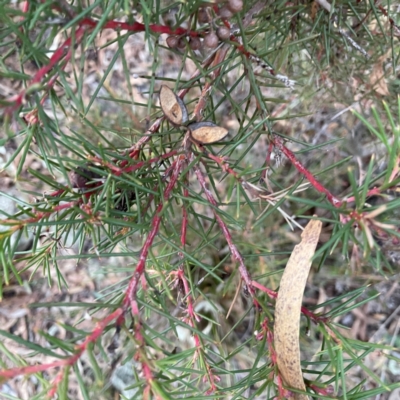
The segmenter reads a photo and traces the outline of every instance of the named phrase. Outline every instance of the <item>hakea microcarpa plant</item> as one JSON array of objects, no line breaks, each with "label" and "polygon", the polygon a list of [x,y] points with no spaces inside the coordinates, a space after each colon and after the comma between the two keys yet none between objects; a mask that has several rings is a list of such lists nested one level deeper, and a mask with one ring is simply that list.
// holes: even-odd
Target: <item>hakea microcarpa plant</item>
[{"label": "hakea microcarpa plant", "polygon": [[[0,381],[20,375],[27,375],[55,368],[61,368],[54,381],[48,394],[49,398],[55,395],[68,367],[74,365],[91,343],[95,342],[111,323],[121,328],[129,311],[134,319],[134,334],[138,346],[145,347],[145,340],[141,332],[140,310],[137,301],[137,293],[141,284],[145,287],[144,274],[149,251],[159,231],[163,216],[164,202],[169,200],[172,192],[187,166],[192,164],[192,169],[185,174],[194,173],[208,202],[212,207],[215,219],[229,247],[232,257],[239,265],[239,270],[244,290],[252,296],[254,306],[261,311],[256,290],[264,291],[270,299],[276,298],[276,292],[253,280],[247,268],[243,257],[233,240],[232,235],[227,225],[216,211],[218,204],[207,184],[207,177],[200,166],[206,160],[213,161],[223,171],[234,177],[240,185],[254,197],[267,200],[273,203],[278,199],[273,194],[248,182],[229,166],[229,160],[209,153],[201,144],[191,142],[187,134],[180,150],[174,150],[145,161],[137,161],[141,151],[154,134],[160,129],[163,117],[156,120],[141,139],[121,155],[129,157],[133,162],[115,160],[113,164],[98,157],[89,157],[89,162],[99,165],[114,176],[133,172],[145,165],[150,165],[166,159],[173,159],[172,164],[164,171],[162,179],[168,182],[163,192],[163,201],[159,201],[151,224],[151,228],[141,249],[138,262],[135,267],[123,298],[121,306],[97,323],[94,329],[81,344],[77,345],[73,355],[62,360],[46,364],[0,370]],[[269,154],[265,157],[268,165],[273,150],[284,155],[318,192],[324,194],[329,202],[336,208],[341,217],[343,223],[354,222],[366,230],[371,246],[373,243],[371,230],[393,229],[393,226],[379,223],[373,219],[384,209],[370,213],[363,213],[346,208],[354,199],[340,199],[330,192],[299,160],[279,136],[273,134],[269,135]],[[55,66],[63,69],[71,59],[73,47],[79,44],[87,33],[98,27],[98,21],[88,17],[82,17],[73,28],[73,34],[55,51],[46,65],[39,69],[26,88],[17,95],[8,99],[7,115],[11,117],[25,101],[37,84],[41,83],[46,74],[53,72]],[[220,65],[229,50],[233,47],[244,57],[262,67],[290,87],[294,85],[294,81],[283,75],[278,74],[254,55],[245,50],[235,29],[230,24],[228,20],[224,20],[224,25],[231,30],[230,42],[219,47],[201,65],[205,71],[208,67],[211,72],[194,109],[194,119],[199,122],[208,100],[209,91],[213,82],[221,72]],[[75,207],[84,207],[87,214],[91,214],[90,203],[84,203],[84,199],[88,200],[100,192],[102,185],[96,185],[85,190],[81,199],[58,205],[50,205],[47,210],[34,211],[36,206],[32,206],[33,217],[23,220],[3,220],[1,224],[9,226],[9,235],[28,225],[49,217],[60,211]],[[194,328],[200,319],[194,310],[194,302],[183,265],[168,275],[171,285],[180,289],[185,300],[186,314],[184,321],[188,326]],[[137,358],[142,365],[146,384],[145,393],[152,393],[157,398],[161,398],[158,386],[154,385],[154,378],[149,360],[141,353]],[[167,26],[153,24],[147,27],[152,33],[198,37],[200,33],[182,28],[171,29]],[[105,21],[100,29],[126,30],[132,32],[143,32],[146,28],[144,24],[136,22],[132,24],[115,21]],[[274,365],[273,334],[266,318],[255,337],[259,340],[266,339],[270,349],[271,361]],[[209,383],[208,395],[217,390],[218,378],[203,356],[207,371],[205,381]],[[181,238],[180,247],[185,249],[188,218],[187,211],[183,205],[182,212]],[[322,315],[316,315],[303,306],[302,312],[315,323],[329,324],[329,318]],[[252,15],[260,11],[264,5],[259,1],[247,14],[243,21],[243,26],[248,25]],[[199,336],[194,332],[193,337],[196,350],[195,358],[201,357],[204,350]],[[53,5],[68,15],[74,16],[75,10],[63,1]],[[31,125],[41,123],[35,109],[25,116],[25,121]],[[71,188],[65,187],[48,195],[56,202],[60,195],[69,191]],[[48,92],[54,85],[58,76],[56,72],[46,85],[44,90]],[[287,394],[278,375],[277,380],[280,399]],[[311,385],[313,390],[328,396],[328,391]],[[91,215],[92,223],[101,222],[101,216]],[[182,89],[177,94],[182,100],[189,89]],[[194,151],[200,152],[200,161],[194,164]],[[379,194],[379,188],[372,188],[369,195]],[[29,2],[24,2],[23,11],[28,12]],[[188,198],[189,192],[184,188],[183,197]],[[47,97],[46,93],[41,99],[42,105]],[[335,341],[335,334],[327,328]],[[148,204],[154,199],[150,194]],[[199,70],[192,77],[200,76]],[[385,13],[383,7],[379,6],[380,10]],[[188,183],[187,176],[182,178]],[[397,173],[392,178],[393,182]]]}]

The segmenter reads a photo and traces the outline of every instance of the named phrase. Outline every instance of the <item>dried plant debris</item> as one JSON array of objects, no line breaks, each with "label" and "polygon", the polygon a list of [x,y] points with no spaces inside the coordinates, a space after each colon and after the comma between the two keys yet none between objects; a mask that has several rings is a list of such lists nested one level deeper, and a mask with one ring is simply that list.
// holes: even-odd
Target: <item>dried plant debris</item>
[{"label": "dried plant debris", "polygon": [[162,84],[159,97],[162,110],[166,118],[173,124],[178,126],[184,124],[188,119],[188,115],[186,107],[181,98],[174,93],[169,87]]},{"label": "dried plant debris", "polygon": [[[304,391],[306,390],[301,370],[300,359],[299,333],[300,329],[300,317],[303,294],[311,265],[311,260],[315,252],[321,231],[322,222],[318,220],[311,220],[307,225],[301,236],[302,240],[294,249],[285,268],[280,284],[276,305],[274,333],[274,341],[277,358],[277,363],[279,371],[284,383],[287,387]],[[293,399],[298,400],[306,400],[310,398],[306,395],[297,393],[293,393]]]},{"label": "dried plant debris", "polygon": [[219,141],[226,137],[228,133],[228,130],[222,127],[218,126],[213,123],[208,121],[193,123],[188,126],[191,132],[191,137],[197,142],[201,144],[211,144]]}]

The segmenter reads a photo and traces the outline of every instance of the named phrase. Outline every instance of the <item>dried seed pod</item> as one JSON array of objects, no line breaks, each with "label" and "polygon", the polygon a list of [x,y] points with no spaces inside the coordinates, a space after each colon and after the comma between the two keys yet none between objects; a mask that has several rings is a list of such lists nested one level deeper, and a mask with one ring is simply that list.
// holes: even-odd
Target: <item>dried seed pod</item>
[{"label": "dried seed pod", "polygon": [[226,40],[230,38],[230,29],[225,26],[220,26],[219,28],[218,26],[216,33],[218,37],[222,40]]},{"label": "dried seed pod", "polygon": [[198,11],[197,16],[198,22],[201,23],[205,23],[209,22],[209,18],[207,10],[204,8],[200,8]]},{"label": "dried seed pod", "polygon": [[179,38],[176,36],[169,36],[166,40],[168,47],[172,48],[176,48],[178,45]]},{"label": "dried seed pod", "polygon": [[231,10],[226,6],[224,6],[220,8],[218,12],[219,16],[224,19],[228,19],[232,18],[233,14]]},{"label": "dried seed pod", "polygon": [[191,137],[197,142],[203,144],[211,144],[219,141],[226,137],[228,133],[228,130],[222,127],[218,126],[213,123],[208,121],[203,121],[205,122],[193,123],[188,126],[191,132]]},{"label": "dried seed pod", "polygon": [[[322,226],[322,222],[316,219],[309,221],[301,236],[302,240],[294,249],[288,261],[281,280],[275,308],[274,340],[277,364],[279,371],[285,385],[291,388],[297,389],[302,391],[306,390],[302,374],[300,359],[300,345],[299,340],[301,308],[303,295],[312,262],[320,235]],[[309,396],[297,393],[293,393],[292,400],[308,400]]]},{"label": "dried seed pod", "polygon": [[243,0],[228,0],[227,5],[228,9],[234,13],[240,12],[243,8]]},{"label": "dried seed pod", "polygon": [[188,120],[188,115],[186,107],[181,98],[176,95],[169,87],[162,84],[159,97],[161,107],[165,116],[169,121],[175,125],[180,125],[184,123]]},{"label": "dried seed pod", "polygon": [[190,40],[189,44],[191,49],[194,50],[198,50],[200,49],[202,44],[200,39],[197,37],[191,37]]},{"label": "dried seed pod", "polygon": [[211,48],[216,48],[218,45],[219,41],[218,36],[213,32],[211,32],[204,36],[204,43],[206,47]]}]

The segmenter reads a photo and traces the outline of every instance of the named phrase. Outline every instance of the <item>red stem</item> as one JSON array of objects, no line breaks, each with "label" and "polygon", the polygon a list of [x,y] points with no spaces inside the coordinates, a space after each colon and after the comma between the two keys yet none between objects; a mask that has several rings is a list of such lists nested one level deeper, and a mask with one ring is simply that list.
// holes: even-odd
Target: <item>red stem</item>
[{"label": "red stem", "polygon": [[[314,323],[322,322],[324,323],[329,321],[329,318],[320,316],[312,312],[305,307],[303,305],[301,308],[301,312],[306,316],[310,318]],[[278,294],[278,292],[272,290],[264,286],[258,282],[256,281],[252,281],[252,286],[266,293],[269,297],[273,298],[277,298]]]},{"label": "red stem", "polygon": [[[67,51],[73,43],[71,36],[70,38],[66,39],[62,45],[55,51],[50,59],[49,63],[38,70],[32,79],[28,87],[15,97],[11,98],[14,104],[7,109],[5,113],[11,113],[15,111],[18,107],[22,105],[25,96],[29,88],[30,88],[35,84],[40,83],[46,73],[50,72],[55,65],[64,57],[66,57],[68,61],[71,51]],[[81,40],[85,31],[84,27],[80,26],[75,33],[75,44],[79,44]],[[55,84],[52,81],[51,84]]]},{"label": "red stem", "polygon": [[[375,195],[379,195],[381,192],[380,188],[376,188],[376,187],[368,191],[366,197],[374,196]],[[344,200],[345,201],[348,203],[356,201],[354,196],[351,196]]]},{"label": "red stem", "polygon": [[[20,94],[10,99],[13,104],[6,110],[6,113],[12,113],[23,104],[24,98],[29,88],[36,84],[41,82],[44,76],[49,72],[65,57],[67,62],[71,56],[71,50],[70,48],[72,44],[79,44],[88,28],[93,29],[97,26],[98,22],[88,17],[84,18],[78,22],[78,28],[75,33],[75,42],[71,36],[54,52],[50,59],[48,64],[39,69],[34,76],[26,89],[20,92]],[[151,32],[159,34],[180,35],[187,35],[193,37],[199,36],[198,32],[179,27],[174,30],[167,26],[154,24],[147,26]],[[101,29],[126,30],[130,32],[141,32],[146,30],[146,26],[144,24],[136,22],[132,24],[112,20],[105,23]],[[49,83],[50,88],[54,84],[54,80]]]},{"label": "red stem", "polygon": [[83,342],[76,347],[76,352],[70,357],[61,360],[46,364],[28,366],[24,367],[19,367],[0,371],[0,378],[11,379],[20,375],[28,375],[49,370],[50,368],[59,367],[72,366],[79,359],[90,343],[94,343],[102,334],[104,330],[112,320],[119,318],[123,311],[120,307],[118,309],[97,323],[92,333],[87,336]]},{"label": "red stem", "polygon": [[285,154],[285,155],[291,162],[298,171],[303,174],[306,178],[316,190],[326,195],[328,200],[334,207],[339,208],[343,203],[337,198],[317,180],[311,172],[306,169],[303,165],[296,157],[293,152],[288,149],[283,143],[282,139],[276,136],[275,135],[274,142],[275,146]]},{"label": "red stem", "polygon": [[269,297],[274,298],[278,297],[277,296],[277,292],[267,288],[259,283],[259,282],[253,280],[252,282],[252,286],[266,293]]},{"label": "red stem", "polygon": [[124,161],[124,167],[119,167],[109,162],[105,162],[101,159],[97,157],[89,157],[89,161],[101,164],[105,167],[110,169],[114,176],[119,176],[124,173],[128,173],[133,172],[142,167],[162,160],[170,158],[178,154],[178,150],[174,150],[161,155],[151,159],[138,162],[135,164],[125,168],[127,161]]},{"label": "red stem", "polygon": [[152,226],[150,231],[141,250],[138,263],[135,269],[133,276],[130,281],[123,300],[123,307],[124,311],[128,309],[129,305],[131,306],[132,313],[135,317],[140,313],[137,305],[136,296],[137,291],[140,279],[144,272],[147,256],[150,248],[159,230],[162,216],[161,216],[164,206],[164,204],[169,198],[174,187],[178,179],[183,163],[184,156],[179,156],[177,160],[174,161],[174,169],[170,180],[164,192],[164,202],[161,200],[157,207],[155,215],[152,222]]},{"label": "red stem", "polygon": [[[183,207],[182,214],[182,218],[181,237],[181,244],[183,250],[186,244],[186,239],[188,220],[188,215],[187,210],[185,204],[183,204],[182,209]],[[185,188],[183,192],[183,196],[185,199],[188,198],[189,192],[187,188]]]},{"label": "red stem", "polygon": [[[245,265],[243,257],[233,242],[233,240],[229,230],[227,226],[215,209],[217,207],[217,203],[207,186],[204,175],[200,168],[195,164],[194,170],[201,186],[206,196],[208,201],[213,205],[213,212],[218,224],[226,239],[232,255],[234,259],[239,262],[239,271],[241,276],[249,291],[252,296],[254,295],[254,289],[252,285],[252,280],[250,274]],[[254,300],[255,304],[257,302]]]}]

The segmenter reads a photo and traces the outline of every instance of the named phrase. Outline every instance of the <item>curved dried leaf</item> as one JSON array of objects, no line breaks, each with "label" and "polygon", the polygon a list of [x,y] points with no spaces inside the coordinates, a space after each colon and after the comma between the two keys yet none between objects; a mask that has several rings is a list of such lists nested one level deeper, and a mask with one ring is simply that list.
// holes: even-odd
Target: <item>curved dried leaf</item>
[{"label": "curved dried leaf", "polygon": [[175,125],[180,125],[184,123],[188,120],[188,115],[186,107],[181,98],[174,93],[169,87],[162,84],[159,97],[161,107],[165,116],[169,121]]},{"label": "curved dried leaf", "polygon": [[205,122],[194,123],[188,126],[191,131],[191,135],[194,140],[202,144],[209,144],[217,142],[221,140],[227,136],[228,130],[222,127],[218,126],[213,123],[208,121],[203,121]]},{"label": "curved dried leaf", "polygon": [[[295,246],[281,279],[275,310],[274,339],[275,348],[277,356],[277,364],[284,383],[288,387],[304,391],[306,390],[302,374],[300,362],[300,352],[299,339],[301,307],[304,290],[311,265],[311,259],[314,255],[321,231],[322,222],[318,220],[311,220],[307,225],[301,236],[302,238],[301,242]],[[307,400],[309,396],[296,393],[293,393],[293,399],[298,400]]]}]

